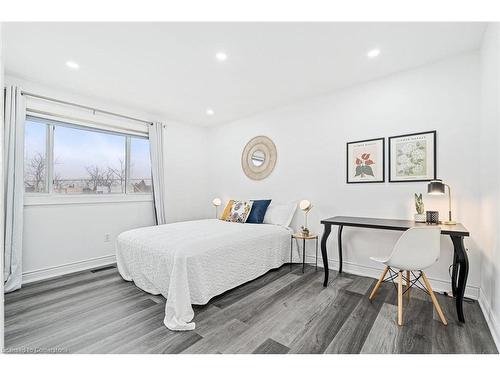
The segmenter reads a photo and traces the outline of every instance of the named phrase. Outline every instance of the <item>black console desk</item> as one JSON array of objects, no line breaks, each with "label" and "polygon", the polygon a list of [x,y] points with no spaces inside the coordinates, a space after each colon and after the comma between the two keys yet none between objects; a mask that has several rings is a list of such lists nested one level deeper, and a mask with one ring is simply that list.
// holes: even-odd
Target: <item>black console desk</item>
[{"label": "black console desk", "polygon": [[[404,231],[412,227],[419,226],[428,226],[424,223],[419,223],[408,220],[400,220],[337,216],[320,221],[324,226],[324,231],[321,241],[321,249],[325,273],[324,286],[327,287],[329,274],[328,263],[327,240],[330,234],[332,225],[338,225],[339,272],[342,273],[342,231],[344,226],[389,230]],[[462,224],[457,223],[456,225],[448,225],[440,224],[441,234],[450,236],[454,249],[453,267],[451,280],[452,288],[452,293],[456,300],[456,308],[459,321],[465,322],[463,311],[463,299],[469,270],[468,259],[463,239],[471,234],[467,230]]]}]

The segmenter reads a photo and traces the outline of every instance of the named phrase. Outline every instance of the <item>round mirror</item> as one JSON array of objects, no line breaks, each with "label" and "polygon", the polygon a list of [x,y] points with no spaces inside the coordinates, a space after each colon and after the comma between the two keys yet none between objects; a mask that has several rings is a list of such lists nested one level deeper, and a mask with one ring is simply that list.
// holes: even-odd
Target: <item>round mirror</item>
[{"label": "round mirror", "polygon": [[264,136],[259,136],[250,140],[244,148],[241,159],[242,168],[247,177],[254,180],[260,180],[266,178],[273,170],[275,166],[277,158],[277,150],[272,140]]},{"label": "round mirror", "polygon": [[254,151],[251,157],[251,160],[254,166],[259,167],[265,162],[265,156],[264,152],[260,150],[255,150],[257,151]]}]

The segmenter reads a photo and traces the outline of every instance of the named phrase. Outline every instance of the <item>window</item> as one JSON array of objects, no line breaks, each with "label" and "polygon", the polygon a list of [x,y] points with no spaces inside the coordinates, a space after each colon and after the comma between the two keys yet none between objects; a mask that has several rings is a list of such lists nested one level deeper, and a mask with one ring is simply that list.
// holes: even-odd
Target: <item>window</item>
[{"label": "window", "polygon": [[150,193],[152,184],[151,175],[151,168],[149,143],[149,139],[135,138],[130,138],[130,170],[127,190],[133,192],[146,193]]},{"label": "window", "polygon": [[47,127],[45,124],[34,121],[28,119],[25,124],[25,144],[24,167],[24,183],[26,192],[35,193],[43,193],[47,192],[47,160],[46,156],[47,152]]},{"label": "window", "polygon": [[70,124],[28,117],[26,121],[25,140],[25,193],[50,193],[54,195],[101,194],[118,194],[151,193],[151,170],[149,150],[149,139],[141,137],[98,130]]}]

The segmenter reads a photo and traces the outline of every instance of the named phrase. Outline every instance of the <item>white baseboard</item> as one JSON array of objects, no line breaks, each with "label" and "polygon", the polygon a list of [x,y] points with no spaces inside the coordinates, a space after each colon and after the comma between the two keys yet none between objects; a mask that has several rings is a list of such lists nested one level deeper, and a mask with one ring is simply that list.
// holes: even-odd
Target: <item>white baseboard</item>
[{"label": "white baseboard", "polygon": [[109,265],[115,263],[116,259],[114,254],[111,255],[103,256],[56,266],[31,271],[23,272],[22,279],[23,284],[39,281],[76,272]]},{"label": "white baseboard", "polygon": [[[29,283],[76,272],[104,266],[116,263],[116,259],[114,254],[70,263],[37,270],[29,271],[23,273],[23,284]],[[343,264],[343,269],[345,272],[361,276],[371,277],[377,279],[383,270],[379,268],[362,265],[344,261]],[[433,278],[429,278],[431,285],[435,291],[442,292],[450,292],[451,288],[450,280],[444,280]],[[476,300],[480,297],[479,288],[472,286],[466,286],[465,296]],[[338,266],[339,262],[335,260],[329,260],[329,269],[338,270]],[[306,254],[306,261],[309,263],[315,263],[315,257]],[[318,265],[322,267],[322,263],[318,258]]]},{"label": "white baseboard", "polygon": [[[343,272],[350,273],[356,275],[370,277],[378,279],[383,271],[383,269],[381,268],[372,267],[349,262],[343,261]],[[451,280],[444,280],[429,277],[429,280],[433,289],[437,292],[447,292],[451,294]],[[478,287],[472,286],[467,286],[465,292],[465,296],[477,300],[480,295]],[[329,260],[329,269],[337,271],[340,263],[336,260]],[[315,256],[306,255],[307,261],[309,263],[315,263]],[[318,257],[318,266],[323,266],[323,264],[320,257]]]},{"label": "white baseboard", "polygon": [[479,304],[485,318],[498,350],[500,350],[500,324],[496,319],[490,304],[485,295],[481,290],[479,298]]}]

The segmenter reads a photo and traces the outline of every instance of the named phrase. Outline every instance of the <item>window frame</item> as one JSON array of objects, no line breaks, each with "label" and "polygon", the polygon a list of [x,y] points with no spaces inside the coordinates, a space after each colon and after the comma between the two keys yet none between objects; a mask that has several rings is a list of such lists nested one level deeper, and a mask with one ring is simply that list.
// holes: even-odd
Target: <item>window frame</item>
[{"label": "window frame", "polygon": [[[57,120],[27,113],[25,119],[27,121],[37,122],[43,124],[46,128],[46,142],[45,157],[47,161],[45,187],[47,192],[28,192],[24,191],[24,205],[31,205],[69,204],[92,203],[134,202],[148,201],[153,201],[152,192],[129,192],[128,181],[130,175],[131,147],[131,139],[136,138],[149,140],[148,136],[116,131],[106,130],[94,127]],[[99,194],[68,194],[56,193],[53,191],[54,173],[54,133],[56,126],[94,132],[121,136],[125,138],[124,146],[125,150],[125,185],[123,193]],[[23,160],[23,175],[25,165]]]}]

